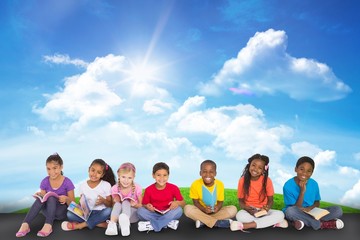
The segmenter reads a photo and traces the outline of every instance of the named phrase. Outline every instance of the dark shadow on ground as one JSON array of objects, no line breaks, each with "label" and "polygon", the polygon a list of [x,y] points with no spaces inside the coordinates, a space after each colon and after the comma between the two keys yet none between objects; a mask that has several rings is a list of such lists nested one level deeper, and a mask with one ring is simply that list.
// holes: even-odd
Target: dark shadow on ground
[{"label": "dark shadow on ground", "polygon": [[[53,233],[47,238],[53,240],[75,239],[78,240],[85,239],[89,240],[108,239],[117,239],[121,238],[130,240],[134,239],[138,240],[142,239],[151,240],[182,240],[187,239],[226,240],[244,240],[251,239],[262,240],[260,239],[269,240],[275,239],[278,240],[286,239],[297,240],[352,240],[359,239],[360,233],[360,214],[345,214],[342,219],[346,225],[343,230],[320,230],[316,231],[306,227],[302,230],[298,231],[292,227],[285,229],[277,228],[255,229],[248,233],[244,233],[239,231],[233,232],[229,229],[222,229],[216,228],[212,229],[206,228],[202,228],[196,229],[193,221],[184,216],[180,219],[180,223],[177,230],[168,229],[164,229],[160,232],[156,233],[152,231],[148,232],[139,232],[137,229],[137,224],[132,224],[130,236],[126,237],[118,236],[108,236],[104,235],[105,229],[98,228],[91,230],[86,229],[66,232],[61,229],[59,221],[55,222]],[[15,234],[25,216],[24,214],[5,214],[0,214],[0,235],[2,239],[16,239]],[[21,239],[41,239],[35,235],[42,227],[44,220],[43,216],[38,216],[31,226],[31,232]]]}]

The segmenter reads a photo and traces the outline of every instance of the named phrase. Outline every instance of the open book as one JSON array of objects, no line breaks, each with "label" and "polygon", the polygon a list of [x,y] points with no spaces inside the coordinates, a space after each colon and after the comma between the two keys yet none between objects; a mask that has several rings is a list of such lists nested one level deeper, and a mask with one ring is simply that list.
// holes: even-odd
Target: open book
[{"label": "open book", "polygon": [[203,184],[202,189],[202,200],[206,206],[210,206],[214,212],[214,206],[216,205],[217,201],[217,193],[216,184],[214,187],[213,192],[210,192]]},{"label": "open book", "polygon": [[34,198],[38,198],[42,203],[47,201],[47,199],[51,196],[55,196],[53,197],[59,198],[58,194],[57,194],[54,192],[48,191],[50,192],[48,192],[44,195],[42,196],[37,193],[36,192],[33,196]]},{"label": "open book", "polygon": [[312,216],[316,219],[318,220],[322,218],[324,216],[330,213],[328,210],[316,207],[311,210],[309,211],[303,211],[306,213]]},{"label": "open book", "polygon": [[113,198],[115,196],[119,196],[121,201],[121,202],[125,200],[133,201],[137,202],[137,201],[133,195],[132,193],[131,196],[124,196],[119,192],[116,193],[112,194]]},{"label": "open book", "polygon": [[160,210],[156,208],[154,208],[155,211],[161,214],[164,214],[168,212],[169,210],[170,212],[170,208],[164,210]]},{"label": "open book", "polygon": [[81,195],[80,199],[79,200],[79,204],[73,201],[70,203],[67,209],[84,220],[85,220],[86,222],[90,215],[92,210],[90,208],[87,200],[85,195]]}]

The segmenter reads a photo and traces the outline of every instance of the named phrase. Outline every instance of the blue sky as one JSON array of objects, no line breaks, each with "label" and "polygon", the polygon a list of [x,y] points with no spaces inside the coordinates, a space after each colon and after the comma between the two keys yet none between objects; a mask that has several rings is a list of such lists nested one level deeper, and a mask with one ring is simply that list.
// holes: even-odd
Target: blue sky
[{"label": "blue sky", "polygon": [[46,176],[45,160],[52,152],[57,152],[64,158],[64,173],[77,185],[87,178],[87,168],[94,158],[104,158],[115,170],[125,161],[133,162],[137,168],[136,181],[144,187],[152,183],[151,170],[154,163],[164,161],[170,165],[170,181],[182,187],[188,187],[199,175],[199,165],[203,159],[214,159],[218,165],[217,177],[224,182],[227,188],[235,188],[248,158],[256,152],[270,156],[270,175],[277,193],[281,193],[284,182],[294,175],[294,165],[300,156],[307,155],[315,159],[316,165],[313,177],[320,183],[322,200],[360,208],[360,141],[359,78],[360,74],[359,45],[359,4],[354,1],[269,1],[253,0],[243,1],[227,0],[219,1],[193,0],[63,1],[0,1],[0,55],[0,92],[1,124],[0,135],[1,186],[0,212],[7,212],[27,206],[33,201],[31,194],[36,191],[42,178]]}]

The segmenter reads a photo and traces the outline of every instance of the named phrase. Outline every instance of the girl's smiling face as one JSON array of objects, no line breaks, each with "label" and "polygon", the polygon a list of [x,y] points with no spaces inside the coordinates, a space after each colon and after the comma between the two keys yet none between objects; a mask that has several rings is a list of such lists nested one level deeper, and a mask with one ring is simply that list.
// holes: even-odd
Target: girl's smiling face
[{"label": "girl's smiling face", "polygon": [[132,171],[128,171],[130,172],[123,173],[125,172],[119,173],[119,179],[120,183],[123,188],[127,188],[131,186],[132,186],[135,176],[134,172]]},{"label": "girl's smiling face", "polygon": [[256,159],[252,160],[249,167],[249,171],[251,176],[251,180],[257,180],[264,172],[265,166],[265,162],[263,160],[259,159]]},{"label": "girl's smiling face", "polygon": [[99,180],[103,177],[104,173],[104,170],[102,165],[98,164],[94,164],[90,166],[89,171],[89,177],[91,182],[96,182],[101,181]]},{"label": "girl's smiling face", "polygon": [[53,161],[46,163],[46,169],[49,177],[54,180],[55,179],[57,179],[60,175],[61,177],[61,172],[63,168],[63,166],[58,164],[57,162]]}]

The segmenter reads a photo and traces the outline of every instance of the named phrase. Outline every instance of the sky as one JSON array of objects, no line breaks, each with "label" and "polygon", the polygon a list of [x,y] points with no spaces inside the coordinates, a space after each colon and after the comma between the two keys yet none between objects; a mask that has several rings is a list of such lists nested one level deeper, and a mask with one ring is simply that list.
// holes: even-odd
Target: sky
[{"label": "sky", "polygon": [[238,180],[249,158],[256,152],[270,157],[269,173],[276,192],[282,194],[282,187],[286,180],[294,176],[295,163],[300,156],[308,156],[314,159],[316,166],[312,177],[319,183],[322,201],[360,208],[360,110],[358,104],[360,100],[360,59],[359,2],[343,0],[316,1],[244,0],[106,0],[45,0],[13,1],[0,1],[0,111],[0,142],[1,182],[0,212],[9,212],[30,206],[33,201],[32,194],[39,189],[40,182],[46,175],[45,158],[57,151],[64,160],[64,174],[77,186],[88,177],[88,168],[93,159],[102,158],[116,171],[123,162],[132,162],[137,168],[135,180],[144,188],[153,183],[152,166],[157,162],[166,162],[170,167],[170,181],[181,187],[189,187],[193,180],[199,178],[199,164],[207,158],[217,162],[217,178],[224,182],[226,188],[236,189]]}]

